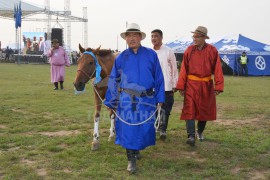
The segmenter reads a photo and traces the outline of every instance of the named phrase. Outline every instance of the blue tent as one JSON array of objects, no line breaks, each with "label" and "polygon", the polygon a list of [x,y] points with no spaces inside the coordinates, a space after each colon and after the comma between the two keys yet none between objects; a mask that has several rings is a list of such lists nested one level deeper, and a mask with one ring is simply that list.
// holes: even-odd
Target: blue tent
[{"label": "blue tent", "polygon": [[[178,38],[172,41],[165,43],[165,45],[171,48],[174,52],[174,53],[178,54],[181,53],[183,54],[187,47],[193,44],[193,41],[192,36],[184,36],[179,38]],[[217,42],[223,38],[224,37],[217,36],[215,37],[211,37],[211,39],[207,39],[206,42],[210,44],[213,44]]]},{"label": "blue tent", "polygon": [[234,74],[239,74],[239,64],[237,60],[244,50],[247,54],[248,59],[249,57],[248,70],[248,74],[254,76],[270,75],[270,45],[267,45],[253,40],[241,35],[237,35],[235,36],[227,37],[222,39],[213,45],[218,49],[218,50],[222,60],[233,70]]}]

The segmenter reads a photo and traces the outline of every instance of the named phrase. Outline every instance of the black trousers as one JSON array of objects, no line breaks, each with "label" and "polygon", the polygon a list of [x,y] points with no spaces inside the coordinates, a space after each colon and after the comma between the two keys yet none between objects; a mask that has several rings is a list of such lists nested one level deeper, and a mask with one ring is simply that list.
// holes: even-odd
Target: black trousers
[{"label": "black trousers", "polygon": [[[186,120],[186,126],[188,137],[193,136],[191,137],[195,137],[195,120]],[[208,121],[198,121],[197,125],[198,133],[203,133],[204,129],[205,129],[206,123]]]},{"label": "black trousers", "polygon": [[139,150],[126,149],[126,152],[128,161],[136,160],[137,157],[140,152],[139,151]]},{"label": "black trousers", "polygon": [[174,95],[173,91],[165,91],[165,103],[162,104],[161,117],[160,125],[159,129],[163,132],[166,132],[168,125],[169,117],[171,113],[172,108],[174,103]]},{"label": "black trousers", "polygon": [[243,75],[248,76],[248,71],[247,64],[240,64],[240,75],[245,76]]}]

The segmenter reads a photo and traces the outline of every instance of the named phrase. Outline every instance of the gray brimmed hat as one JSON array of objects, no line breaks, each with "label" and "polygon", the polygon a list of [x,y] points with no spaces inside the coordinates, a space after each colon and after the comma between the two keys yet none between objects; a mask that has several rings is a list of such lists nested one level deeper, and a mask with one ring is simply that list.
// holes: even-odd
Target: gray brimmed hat
[{"label": "gray brimmed hat", "polygon": [[141,34],[142,38],[142,40],[145,39],[146,35],[145,33],[140,30],[140,26],[138,24],[134,23],[131,23],[127,25],[126,31],[121,33],[120,35],[124,40],[126,36],[126,33],[131,32],[137,32]]},{"label": "gray brimmed hat", "polygon": [[202,26],[198,26],[195,31],[192,31],[190,32],[195,33],[205,36],[208,40],[209,38],[208,34],[207,36],[208,31],[206,27]]}]

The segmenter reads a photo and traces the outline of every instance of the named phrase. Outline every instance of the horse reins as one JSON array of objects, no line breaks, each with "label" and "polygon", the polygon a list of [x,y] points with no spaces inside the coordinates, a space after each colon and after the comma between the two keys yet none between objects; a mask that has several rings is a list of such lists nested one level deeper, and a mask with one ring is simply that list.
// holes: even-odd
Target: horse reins
[{"label": "horse reins", "polygon": [[[129,123],[127,122],[118,115],[114,109],[111,109],[119,120],[128,125],[133,126],[140,125],[145,123],[149,121],[156,113],[157,112],[158,112],[156,120],[154,124],[155,129],[158,129],[159,127],[161,115],[161,106],[158,106],[151,116],[147,119],[142,122],[133,124],[134,123]],[[96,72],[96,68],[91,75],[90,77],[85,71],[84,71],[80,69],[76,71],[82,72],[85,75],[90,79],[92,79],[95,72]],[[92,86],[94,90],[98,96],[101,102],[104,103],[105,99],[102,99],[100,95],[95,87],[95,86],[92,82]],[[92,53],[91,55],[93,56]],[[104,105],[107,107],[105,104]],[[94,56],[93,58],[95,58]]]},{"label": "horse reins", "polygon": [[80,72],[81,72],[85,75],[90,79],[92,79],[94,74],[96,71],[95,69],[91,75],[90,77],[84,70],[78,69],[80,70],[76,70]]}]

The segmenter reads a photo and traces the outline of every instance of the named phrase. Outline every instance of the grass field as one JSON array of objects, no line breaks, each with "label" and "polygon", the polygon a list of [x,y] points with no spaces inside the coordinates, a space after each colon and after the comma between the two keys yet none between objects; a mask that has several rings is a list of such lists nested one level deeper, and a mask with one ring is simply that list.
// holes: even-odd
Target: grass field
[{"label": "grass field", "polygon": [[186,144],[186,132],[184,122],[179,120],[183,98],[176,93],[175,102],[169,124],[168,139],[164,142],[157,139],[156,146],[150,147],[142,152],[142,158],[138,163],[138,172],[134,175],[129,175],[126,169],[127,161],[124,149],[108,141],[110,121],[106,109],[102,114],[100,126],[101,134],[101,148],[97,151],[91,151],[92,132],[93,126],[92,118],[94,110],[91,86],[88,83],[86,93],[75,96],[72,83],[76,74],[76,65],[66,69],[66,79],[64,84],[65,90],[54,91],[53,86],[50,82],[50,65],[45,65],[0,63],[0,168],[0,179],[130,179],[255,179],[270,179],[270,77],[250,77],[246,78],[225,76],[225,92],[217,97],[218,111],[218,120],[208,123],[205,132],[206,140],[202,142],[197,142],[195,147],[191,147]]}]

